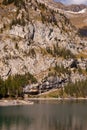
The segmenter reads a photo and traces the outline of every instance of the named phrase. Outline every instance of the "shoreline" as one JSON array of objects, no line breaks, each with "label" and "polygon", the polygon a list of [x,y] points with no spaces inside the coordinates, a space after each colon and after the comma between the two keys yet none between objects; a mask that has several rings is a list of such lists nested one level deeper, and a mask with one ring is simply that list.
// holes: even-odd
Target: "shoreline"
[{"label": "shoreline", "polygon": [[19,99],[15,100],[9,99],[11,100],[6,99],[2,99],[1,101],[0,99],[0,106],[15,106],[28,105],[33,105],[35,103],[31,101],[21,100],[17,100]]},{"label": "shoreline", "polygon": [[1,99],[0,102],[0,107],[3,106],[18,106],[29,105],[33,105],[34,103],[34,101],[87,101],[87,98],[83,98],[83,97],[76,98],[72,97],[73,98],[27,98],[23,100],[16,99],[18,100],[10,99]]},{"label": "shoreline", "polygon": [[68,101],[81,100],[87,100],[87,98],[81,98],[83,97],[75,98],[71,97],[73,98],[29,98],[27,99],[31,101],[36,100],[51,100],[64,101]]}]

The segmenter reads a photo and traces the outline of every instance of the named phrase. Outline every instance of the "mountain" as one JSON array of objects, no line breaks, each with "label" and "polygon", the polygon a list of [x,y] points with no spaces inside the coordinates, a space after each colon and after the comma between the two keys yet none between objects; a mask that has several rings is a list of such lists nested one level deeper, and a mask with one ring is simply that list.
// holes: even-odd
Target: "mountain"
[{"label": "mountain", "polygon": [[51,4],[54,4],[52,5],[60,9],[62,9],[68,11],[78,12],[84,9],[85,8],[87,8],[87,5],[82,4],[78,5],[73,4],[69,5],[64,5],[64,4],[60,2],[56,2],[53,0],[51,0],[47,1]]},{"label": "mountain", "polygon": [[82,4],[80,5],[73,5],[65,6],[65,10],[76,12],[78,12],[86,8],[87,8],[87,6]]},{"label": "mountain", "polygon": [[[86,40],[81,38],[78,34],[78,30],[72,25],[70,21],[65,15],[65,14],[60,11],[56,8],[55,7],[56,4],[52,7],[53,2],[48,4],[48,0],[45,1],[41,0],[25,0],[15,1],[17,0],[8,1],[4,0],[0,6],[0,75],[2,79],[6,80],[6,84],[12,83],[15,76],[17,77],[23,75],[27,78],[29,78],[28,82],[23,82],[22,86],[24,86],[31,83],[32,82],[37,80],[38,84],[41,89],[45,89],[50,88],[48,89],[59,87],[63,84],[63,86],[69,82],[74,82],[80,80],[85,80],[87,76],[87,42]],[[17,82],[18,81],[22,82],[24,78],[22,76],[22,78],[16,81],[15,85],[11,84],[10,86],[17,86]],[[31,75],[27,75],[28,72]],[[11,76],[10,78],[9,80],[9,76]],[[29,87],[27,90],[28,91]]]},{"label": "mountain", "polygon": [[84,31],[84,28],[87,28],[87,5],[82,5],[84,4],[78,5],[68,5],[68,6],[63,4],[59,2],[54,2],[54,0],[48,0],[50,1],[46,0],[46,3],[49,4],[49,5],[57,10],[58,10],[62,13],[69,19],[72,24],[73,25],[77,28],[79,33],[80,33],[80,35],[85,37],[86,39],[87,35],[87,30],[85,29]]}]

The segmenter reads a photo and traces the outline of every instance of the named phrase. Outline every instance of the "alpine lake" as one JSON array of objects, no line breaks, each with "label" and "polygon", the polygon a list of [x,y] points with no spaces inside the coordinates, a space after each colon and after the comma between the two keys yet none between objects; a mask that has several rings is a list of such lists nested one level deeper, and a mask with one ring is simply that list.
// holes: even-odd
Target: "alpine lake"
[{"label": "alpine lake", "polygon": [[1,107],[0,105],[0,130],[87,130],[87,101],[68,101],[48,100],[44,101],[40,100],[35,100],[33,105],[27,105],[13,106],[9,106]]}]

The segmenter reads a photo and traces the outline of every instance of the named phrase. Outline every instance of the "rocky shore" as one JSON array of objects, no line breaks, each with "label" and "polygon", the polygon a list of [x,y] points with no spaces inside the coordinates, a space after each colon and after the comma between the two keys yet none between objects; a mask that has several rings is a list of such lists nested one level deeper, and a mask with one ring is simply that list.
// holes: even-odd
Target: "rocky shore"
[{"label": "rocky shore", "polygon": [[0,106],[10,106],[23,105],[32,105],[34,103],[31,101],[19,100],[0,100]]},{"label": "rocky shore", "polygon": [[24,100],[7,100],[3,99],[5,100],[0,100],[0,107],[3,106],[13,106],[26,105],[33,105],[34,103],[34,101],[86,101],[87,99],[87,98],[80,97],[76,98],[77,97],[63,98],[59,98],[61,97],[57,98],[28,98],[30,99],[26,101]]}]

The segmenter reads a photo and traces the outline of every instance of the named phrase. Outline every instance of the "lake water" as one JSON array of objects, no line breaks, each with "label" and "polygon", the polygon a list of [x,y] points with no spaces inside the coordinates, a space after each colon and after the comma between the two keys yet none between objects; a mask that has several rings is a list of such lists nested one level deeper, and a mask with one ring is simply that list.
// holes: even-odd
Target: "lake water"
[{"label": "lake water", "polygon": [[26,106],[14,106],[4,107],[0,107],[0,130],[87,130],[87,101],[76,102],[72,102],[68,101],[67,102],[51,101],[34,101],[36,102],[32,105]]}]

